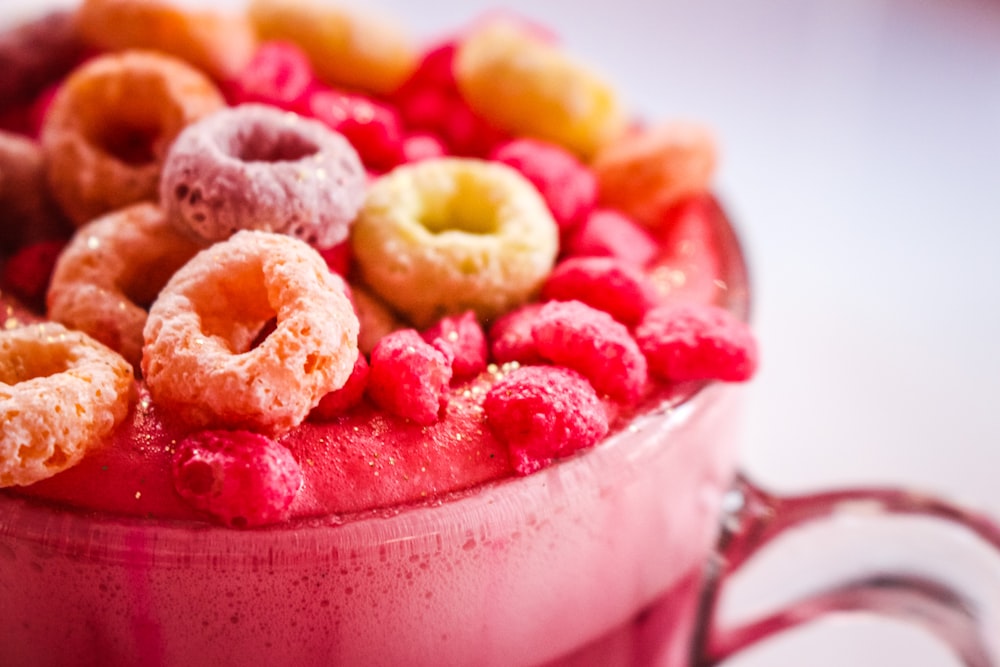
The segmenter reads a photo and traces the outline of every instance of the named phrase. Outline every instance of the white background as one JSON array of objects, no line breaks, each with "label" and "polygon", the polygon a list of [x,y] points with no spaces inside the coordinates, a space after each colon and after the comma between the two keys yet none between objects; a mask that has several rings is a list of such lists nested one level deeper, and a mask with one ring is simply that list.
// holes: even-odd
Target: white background
[{"label": "white background", "polygon": [[[612,76],[636,112],[650,118],[696,117],[715,127],[724,152],[717,185],[744,235],[752,266],[756,326],[763,347],[763,366],[750,391],[743,460],[745,469],[764,486],[784,492],[866,483],[893,483],[931,491],[1000,517],[1000,270],[1000,2],[993,0],[617,0],[517,0],[502,5],[553,26],[568,47]],[[1000,573],[963,535],[919,525],[914,530],[851,524],[840,537],[793,537],[752,582],[738,582],[731,605],[734,615],[763,606],[819,568],[839,572],[863,564],[889,566],[910,562],[949,569],[952,578],[979,588],[989,611],[1000,587]],[[743,667],[955,665],[939,644],[900,624],[838,618],[799,632],[732,662]],[[376,4],[406,20],[416,35],[428,37],[461,25],[498,3],[478,0],[377,0]],[[0,2],[8,12],[19,3]]]}]

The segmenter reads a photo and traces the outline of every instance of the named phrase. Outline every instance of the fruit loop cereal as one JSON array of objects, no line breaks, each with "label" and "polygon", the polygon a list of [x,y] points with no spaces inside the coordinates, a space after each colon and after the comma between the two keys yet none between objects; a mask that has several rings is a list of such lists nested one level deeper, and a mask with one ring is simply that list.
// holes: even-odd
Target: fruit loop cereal
[{"label": "fruit loop cereal", "polygon": [[124,359],[83,333],[69,330],[59,324],[45,323],[0,331],[0,487],[31,484],[75,465],[90,448],[99,446],[124,418],[129,408],[132,385],[132,370]]},{"label": "fruit loop cereal", "polygon": [[127,51],[121,53],[97,57],[76,70],[68,77],[55,97],[43,123],[41,139],[47,162],[48,181],[53,194],[67,215],[78,225],[127,204],[156,199],[162,162],[172,141],[187,124],[222,107],[224,102],[218,90],[204,74],[174,58],[151,52]]},{"label": "fruit loop cereal", "polygon": [[[77,8],[0,34],[0,224],[0,310],[6,330],[52,320],[42,331],[73,332],[106,356],[106,377],[135,386],[135,408],[120,416],[131,394],[102,379],[100,401],[121,401],[111,410],[83,401],[37,416],[20,436],[0,429],[0,482],[24,485],[80,460],[74,470],[32,486],[40,496],[98,510],[252,526],[424,502],[508,476],[529,474],[632,427],[632,419],[691,396],[706,382],[749,380],[758,365],[756,344],[743,320],[746,290],[742,261],[711,191],[717,151],[709,129],[688,121],[649,122],[633,117],[612,85],[527,17],[491,12],[420,45],[391,20],[330,0],[250,0],[230,13],[190,0],[81,0]],[[51,342],[44,362],[41,343],[18,343],[0,379],[19,391],[64,377],[75,366],[67,347]],[[137,483],[126,489],[100,481],[102,468]],[[45,445],[21,446],[27,432]]]},{"label": "fruit loop cereal", "polygon": [[602,205],[618,209],[644,225],[655,228],[660,227],[665,212],[688,196],[701,194],[707,191],[716,166],[717,152],[713,134],[701,124],[683,121],[676,121],[636,131],[613,143],[605,145],[595,157],[592,166],[598,179],[599,197]]},{"label": "fruit loop cereal", "polygon": [[84,0],[76,14],[78,31],[90,45],[103,50],[143,49],[160,51],[177,57],[204,71],[215,79],[224,79],[234,75],[243,68],[250,59],[256,44],[256,35],[247,17],[242,14],[181,7],[170,0]]},{"label": "fruit loop cereal", "polygon": [[330,84],[384,94],[393,91],[410,73],[416,64],[417,52],[407,34],[391,20],[376,14],[353,7],[316,0],[251,0],[248,10],[250,18],[262,39],[289,41],[296,44],[306,52],[320,79]]},{"label": "fruit loop cereal", "polygon": [[538,191],[521,174],[504,165],[480,160],[445,158],[427,160],[398,168],[374,182],[352,232],[352,243],[359,272],[369,287],[418,327],[428,326],[442,316],[472,310],[483,320],[502,313],[534,297],[553,264],[558,248],[558,229]]},{"label": "fruit loop cereal", "polygon": [[599,148],[618,136],[624,128],[624,114],[616,94],[611,87],[590,70],[526,26],[503,18],[485,23],[462,41],[456,56],[455,75],[460,90],[474,110],[496,126],[513,134],[544,140],[557,144],[585,158],[592,156]]},{"label": "fruit loop cereal", "polygon": [[139,203],[101,217],[80,228],[57,261],[47,296],[49,317],[70,327],[83,331],[120,353],[137,370],[142,359],[143,331],[147,317],[146,309],[173,274],[200,250],[201,246],[175,230],[167,221],[160,206],[150,203]]},{"label": "fruit loop cereal", "polygon": [[[249,429],[271,434],[283,433],[300,423],[325,394],[344,385],[351,373],[357,356],[358,322],[340,279],[330,272],[319,254],[303,242],[284,235],[255,231],[244,231],[199,253],[173,276],[152,305],[146,325],[142,369],[153,400],[176,411],[190,425]],[[271,318],[276,319],[275,329],[254,347],[256,340]]]},{"label": "fruit loop cereal", "polygon": [[171,147],[163,168],[160,197],[171,221],[194,238],[209,241],[223,240],[242,228],[284,233],[325,249],[344,240],[364,197],[366,175],[357,153],[343,136],[326,128],[322,123],[264,105],[246,104],[218,111],[184,128]]}]

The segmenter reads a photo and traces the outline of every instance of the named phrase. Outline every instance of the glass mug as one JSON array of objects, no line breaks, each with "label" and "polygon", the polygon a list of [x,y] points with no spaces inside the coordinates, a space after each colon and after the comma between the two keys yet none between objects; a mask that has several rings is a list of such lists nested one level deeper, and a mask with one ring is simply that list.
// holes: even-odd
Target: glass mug
[{"label": "glass mug", "polygon": [[[964,614],[960,596],[921,580],[886,575],[840,587],[765,619],[725,631],[714,627],[715,606],[724,581],[756,550],[789,527],[830,514],[859,499],[873,501],[885,511],[937,515],[966,526],[1000,550],[1000,531],[988,520],[907,492],[870,490],[781,499],[760,492],[738,475],[736,448],[741,387],[710,382],[679,402],[668,400],[598,447],[527,477],[502,480],[428,504],[340,519],[333,517],[252,531],[70,511],[12,495],[0,495],[0,663],[8,667],[71,665],[209,665],[564,665],[708,667],[760,639],[834,609],[867,609],[891,614],[927,610],[923,617],[948,621],[930,624],[970,667],[998,665],[973,614]],[[743,254],[720,207],[715,216],[729,307],[745,317],[749,301]]]}]

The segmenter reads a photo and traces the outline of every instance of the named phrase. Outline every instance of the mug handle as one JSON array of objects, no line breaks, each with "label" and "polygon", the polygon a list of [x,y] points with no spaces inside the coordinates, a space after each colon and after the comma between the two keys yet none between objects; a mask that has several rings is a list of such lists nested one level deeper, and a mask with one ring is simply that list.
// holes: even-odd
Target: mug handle
[{"label": "mug handle", "polygon": [[964,527],[1000,553],[1000,526],[986,516],[956,506],[938,498],[904,490],[884,488],[861,488],[793,496],[777,496],[764,491],[741,475],[726,496],[726,512],[719,541],[708,566],[701,602],[700,623],[694,639],[691,664],[697,667],[713,667],[759,641],[814,620],[830,612],[867,611],[917,624],[942,640],[967,667],[996,667],[1000,659],[988,648],[985,629],[980,628],[974,607],[963,595],[946,586],[918,576],[883,573],[843,583],[801,599],[779,611],[735,627],[719,627],[718,618],[719,603],[727,580],[766,545],[791,528],[836,515],[901,515],[931,517]]}]

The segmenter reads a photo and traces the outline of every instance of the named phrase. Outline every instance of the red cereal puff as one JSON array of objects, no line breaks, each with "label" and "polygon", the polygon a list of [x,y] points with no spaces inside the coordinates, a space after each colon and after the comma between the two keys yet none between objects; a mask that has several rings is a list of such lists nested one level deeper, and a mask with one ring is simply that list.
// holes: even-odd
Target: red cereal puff
[{"label": "red cereal puff", "polygon": [[81,227],[70,241],[56,263],[47,297],[49,317],[68,326],[85,332],[121,354],[138,370],[142,357],[143,331],[147,318],[147,308],[173,274],[200,250],[201,246],[177,231],[168,223],[160,206],[148,202],[133,205],[103,216]]},{"label": "red cereal puff", "polygon": [[389,413],[412,420],[420,424],[429,425],[437,422],[446,403],[452,372],[450,351],[439,344],[435,345],[425,342],[418,332],[412,329],[404,329],[393,332],[382,339],[372,350],[368,383],[368,397],[379,407]]},{"label": "red cereal puff", "polygon": [[589,380],[597,392],[623,404],[634,404],[640,397],[649,378],[646,359],[624,325],[614,320],[610,315],[578,301],[559,302],[553,301],[545,304],[539,313],[533,328],[535,343],[542,357],[556,364],[576,370]]},{"label": "red cereal puff", "polygon": [[171,471],[175,490],[191,506],[209,514],[229,527],[249,528],[282,522],[288,518],[289,510],[303,483],[303,471],[288,449],[268,437],[247,431],[208,430],[189,435],[178,444],[174,452]]},{"label": "red cereal puff", "polygon": [[636,329],[635,339],[648,361],[650,373],[668,381],[705,380],[719,380],[737,382],[749,380],[755,373],[758,361],[758,353],[756,341],[748,325],[723,308],[707,304],[667,304],[651,310]]},{"label": "red cereal puff", "polygon": [[636,267],[643,267],[652,261],[659,251],[660,247],[651,233],[620,212],[610,209],[594,209],[565,239],[564,254],[570,256],[605,256],[612,257]]},{"label": "red cereal puff", "polygon": [[164,166],[160,190],[161,201],[172,223],[196,238],[210,242],[226,239],[241,228],[288,234],[317,247],[327,247],[347,239],[349,227],[362,203],[365,192],[365,173],[357,154],[344,138],[316,121],[264,105],[250,104],[221,110],[185,128],[171,147]]},{"label": "red cereal puff", "polygon": [[66,244],[62,238],[35,242],[23,247],[5,262],[0,277],[0,285],[10,291],[27,305],[40,309],[44,309],[45,297],[56,261]]},{"label": "red cereal puff", "polygon": [[611,257],[578,257],[565,260],[556,266],[543,286],[542,295],[544,299],[560,301],[579,301],[611,315],[615,319],[629,327],[635,326],[649,309],[658,302],[659,296],[655,286],[641,270],[626,263]]},{"label": "red cereal puff", "polygon": [[228,98],[233,105],[252,103],[268,104],[289,111],[301,113],[306,110],[309,95],[316,87],[317,83],[307,55],[294,44],[286,42],[270,42],[260,45],[247,65],[233,80],[227,81],[225,86]]},{"label": "red cereal puff", "polygon": [[141,49],[162,52],[187,62],[218,80],[230,78],[243,69],[252,56],[256,43],[256,35],[247,17],[242,12],[225,12],[214,8],[202,9],[180,6],[173,0],[84,0],[76,12],[76,26],[83,38],[91,45],[101,50],[114,51]]},{"label": "red cereal puff", "polygon": [[[342,279],[330,272],[321,256],[310,246],[289,236],[259,231],[240,231],[227,240],[207,247],[175,273],[151,306],[144,332],[142,371],[153,400],[175,414],[178,420],[191,426],[254,430],[272,435],[284,433],[301,423],[323,396],[345,384],[355,365],[359,324]],[[260,341],[260,332],[273,320],[275,329]]]},{"label": "red cereal puff", "polygon": [[123,358],[83,333],[70,330],[57,323],[41,323],[0,330],[0,487],[31,484],[51,476],[77,464],[88,451],[103,444],[104,440],[125,418],[131,402],[132,370]]},{"label": "red cereal puff", "polygon": [[367,389],[370,368],[366,358],[363,354],[359,354],[351,375],[344,386],[325,395],[309,415],[310,420],[317,421],[324,421],[333,419],[345,413],[362,401]]},{"label": "red cereal puff", "polygon": [[597,196],[596,180],[592,172],[571,153],[556,145],[534,139],[516,139],[500,145],[491,153],[490,158],[513,167],[522,173],[541,193],[560,228],[564,233],[577,225],[593,210]]},{"label": "red cereal puff", "polygon": [[362,95],[345,93],[329,90],[318,90],[308,98],[308,113],[335,131],[345,136],[358,153],[367,168],[377,170],[387,170],[403,161],[403,150],[404,132],[398,113],[394,108]]},{"label": "red cereal puff", "polygon": [[450,349],[453,355],[452,368],[454,378],[463,379],[477,375],[486,369],[487,361],[487,343],[484,331],[473,311],[467,311],[459,316],[446,316],[433,326],[422,333],[424,340],[434,345],[440,339],[442,345]]},{"label": "red cereal puff", "polygon": [[716,168],[717,154],[714,135],[702,125],[690,122],[675,121],[635,131],[605,145],[590,164],[598,180],[599,200],[603,206],[618,209],[646,227],[659,228],[665,211],[685,197],[707,192]]},{"label": "red cereal puff", "polygon": [[162,162],[178,133],[188,124],[225,106],[221,93],[205,75],[179,60],[152,52],[127,51],[95,58],[72,72],[56,95],[42,125],[41,140],[47,162],[47,176],[53,195],[75,224],[81,225],[102,214],[136,202],[156,200]]},{"label": "red cereal puff", "polygon": [[352,260],[352,253],[349,240],[345,240],[330,247],[317,249],[326,262],[330,270],[343,277],[348,276],[351,268]]},{"label": "red cereal puff", "polygon": [[544,359],[539,353],[534,339],[533,326],[543,306],[541,303],[530,303],[504,314],[495,320],[489,330],[490,355],[494,362],[501,364],[515,362],[524,365],[544,363]]},{"label": "red cereal puff", "polygon": [[483,406],[488,426],[499,440],[507,445],[512,466],[520,475],[528,475],[579,450],[592,447],[606,435],[609,425],[604,407],[590,383],[576,371],[564,368],[544,366],[524,366],[511,371],[492,386],[485,396]]}]

